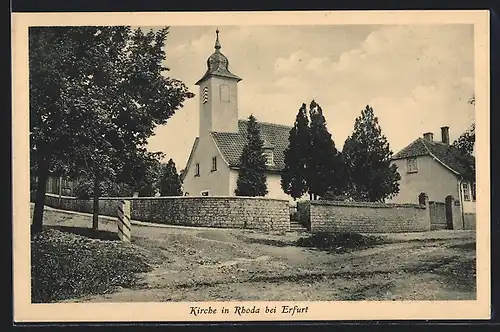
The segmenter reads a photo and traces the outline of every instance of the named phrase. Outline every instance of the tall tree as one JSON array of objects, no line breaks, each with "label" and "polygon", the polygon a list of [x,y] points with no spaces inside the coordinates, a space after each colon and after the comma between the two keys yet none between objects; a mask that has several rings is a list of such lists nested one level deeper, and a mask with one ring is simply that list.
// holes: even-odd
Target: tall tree
[{"label": "tall tree", "polygon": [[464,155],[472,155],[474,151],[475,141],[475,123],[473,123],[468,130],[467,130],[459,136],[457,140],[454,141],[452,145],[457,149]]},{"label": "tall tree", "polygon": [[240,158],[240,164],[238,172],[237,187],[234,193],[238,196],[264,196],[268,193],[265,173],[266,169],[266,158],[264,155],[263,144],[264,144],[256,118],[252,115],[250,115],[247,124],[247,139]]},{"label": "tall tree", "polygon": [[120,170],[121,161],[128,158],[126,154],[139,155],[157,126],[164,124],[181,107],[184,100],[194,96],[181,81],[163,76],[163,72],[168,69],[161,65],[165,57],[164,47],[168,29],[144,34],[139,28],[133,31],[128,27],[38,27],[30,29],[29,37],[30,47],[30,124],[31,156],[36,164],[37,190],[32,228],[36,232],[42,229],[45,183],[50,170],[58,163],[66,165],[66,171],[76,174],[82,169],[94,175],[94,216],[93,228],[97,228],[97,212],[100,180],[116,177]]},{"label": "tall tree", "polygon": [[[470,128],[460,135],[458,139],[453,142],[453,146],[459,150],[461,154],[465,156],[469,155],[473,155],[475,143],[475,122],[471,124]],[[475,96],[473,96],[469,99],[468,103],[475,107]]]},{"label": "tall tree", "polygon": [[116,166],[120,170],[116,178],[118,182],[125,183],[131,187],[134,193],[136,193],[140,196],[153,196],[155,191],[158,186],[159,178],[161,170],[161,164],[159,160],[163,157],[163,154],[158,152],[148,152],[145,147],[141,147],[126,153],[124,151],[122,158],[118,161]]},{"label": "tall tree", "polygon": [[345,181],[343,160],[341,155],[337,149],[331,135],[326,126],[326,120],[323,114],[321,107],[313,100],[310,105],[310,145],[308,163],[307,169],[309,194],[313,200],[328,194],[334,196],[340,195],[344,192],[345,186]]},{"label": "tall tree", "polygon": [[[472,123],[469,129],[460,135],[458,139],[454,141],[452,145],[458,152],[458,158],[464,167],[465,168],[464,179],[471,182],[473,186],[475,186],[476,178],[476,169],[474,153],[475,143],[475,123]],[[469,104],[475,106],[475,95],[469,100]]]},{"label": "tall tree", "polygon": [[310,144],[309,123],[306,104],[304,103],[299,110],[295,122],[294,127],[290,130],[288,147],[285,151],[284,158],[285,167],[281,175],[281,186],[284,192],[290,195],[295,199],[302,197],[308,190],[307,168],[309,161]]},{"label": "tall tree", "polygon": [[361,113],[361,115],[355,121],[353,134],[346,139],[343,149],[343,154],[349,169],[350,194],[355,200],[372,201],[380,201],[391,197],[399,192],[399,181],[401,178],[397,170],[397,166],[391,163],[392,153],[387,139],[382,133],[377,117],[375,117],[373,109],[368,105]]},{"label": "tall tree", "polygon": [[182,196],[182,186],[179,173],[177,171],[176,166],[173,159],[169,159],[168,163],[162,165],[162,169],[161,174],[159,186],[160,188],[160,196]]}]

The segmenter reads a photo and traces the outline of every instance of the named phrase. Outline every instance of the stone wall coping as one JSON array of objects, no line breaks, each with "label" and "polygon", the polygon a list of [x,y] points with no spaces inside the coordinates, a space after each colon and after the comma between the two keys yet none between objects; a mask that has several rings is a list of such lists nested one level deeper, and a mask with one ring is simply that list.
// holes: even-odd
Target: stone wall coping
[{"label": "stone wall coping", "polygon": [[[170,196],[148,197],[99,197],[99,200],[138,200],[136,201],[145,200],[167,200],[190,199],[230,199],[239,200],[237,199],[252,200],[275,201],[286,203],[288,204],[288,200],[266,197],[260,197],[238,196],[190,196]],[[74,200],[91,201],[93,198],[87,199],[80,199],[76,197],[70,196],[61,196],[54,194],[46,193],[46,196],[57,198]]]},{"label": "stone wall coping", "polygon": [[407,204],[388,203],[370,202],[351,202],[337,201],[317,200],[313,200],[309,202],[312,205],[324,205],[333,206],[352,207],[375,208],[407,208],[426,209],[426,206],[423,205],[407,203]]}]

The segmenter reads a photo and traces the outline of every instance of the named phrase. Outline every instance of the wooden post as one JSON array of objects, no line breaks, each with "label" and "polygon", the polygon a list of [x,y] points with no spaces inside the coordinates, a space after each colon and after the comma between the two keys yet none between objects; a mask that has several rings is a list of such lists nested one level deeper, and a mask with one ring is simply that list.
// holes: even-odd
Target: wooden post
[{"label": "wooden post", "polygon": [[93,231],[97,232],[99,223],[98,219],[99,215],[99,202],[100,190],[99,179],[98,174],[96,174],[94,180],[94,186],[93,207],[93,221],[92,225]]},{"label": "wooden post", "polygon": [[126,200],[120,200],[118,204],[118,236],[121,241],[127,242],[131,242],[131,234],[130,211],[130,201]]},{"label": "wooden post", "polygon": [[59,205],[61,208],[62,192],[62,176],[60,176],[59,179]]}]

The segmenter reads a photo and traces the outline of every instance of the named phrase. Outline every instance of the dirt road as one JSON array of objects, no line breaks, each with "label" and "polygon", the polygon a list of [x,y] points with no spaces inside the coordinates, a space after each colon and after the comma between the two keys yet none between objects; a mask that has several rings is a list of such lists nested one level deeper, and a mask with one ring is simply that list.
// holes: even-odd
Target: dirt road
[{"label": "dirt road", "polygon": [[[139,289],[121,289],[112,294],[77,299],[65,302],[180,301],[276,300],[313,300],[460,300],[475,299],[476,288],[475,273],[475,233],[470,231],[439,231],[424,233],[383,235],[386,243],[362,250],[340,253],[330,250],[300,247],[295,244],[298,239],[309,235],[300,233],[270,234],[248,230],[169,227],[165,228],[132,226],[133,244],[145,248],[161,258],[162,263],[156,265],[153,271],[143,275],[143,282]],[[90,227],[91,219],[85,216],[47,211],[45,224],[64,226]],[[115,232],[117,227],[114,221],[101,219],[100,229]]]}]

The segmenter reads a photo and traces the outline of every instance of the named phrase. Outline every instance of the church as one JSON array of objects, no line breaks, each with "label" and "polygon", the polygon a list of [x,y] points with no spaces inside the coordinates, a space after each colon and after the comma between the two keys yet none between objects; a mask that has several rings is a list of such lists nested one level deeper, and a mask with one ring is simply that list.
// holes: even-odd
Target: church
[{"label": "church", "polygon": [[[198,196],[234,196],[238,175],[241,153],[246,143],[247,127],[247,120],[238,119],[238,84],[242,79],[230,71],[227,57],[222,54],[219,39],[219,31],[216,30],[215,52],[207,59],[207,71],[196,83],[199,87],[199,133],[194,142],[185,168],[182,174],[183,190],[185,195]],[[281,199],[292,200],[281,188],[281,172],[284,167],[284,153],[288,145],[288,138],[291,127],[278,124],[258,122],[264,145],[264,151],[266,158],[266,173],[268,197]]]}]

